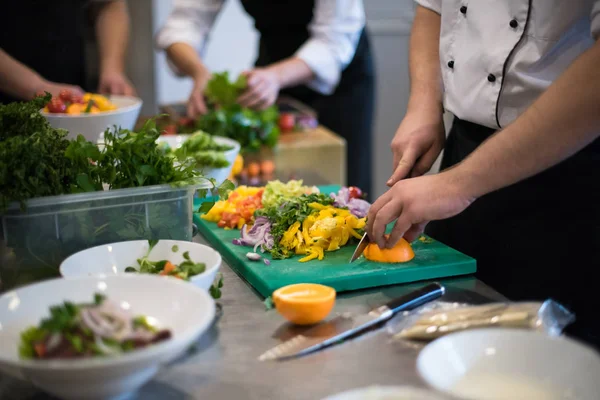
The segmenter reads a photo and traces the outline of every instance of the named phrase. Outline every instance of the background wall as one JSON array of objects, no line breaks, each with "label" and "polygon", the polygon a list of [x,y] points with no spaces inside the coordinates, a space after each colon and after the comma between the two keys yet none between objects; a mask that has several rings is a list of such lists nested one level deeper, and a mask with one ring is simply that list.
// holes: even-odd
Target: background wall
[{"label": "background wall", "polygon": [[[377,92],[374,134],[374,166],[373,175],[375,195],[380,195],[387,189],[385,183],[392,171],[392,158],[390,143],[398,125],[404,116],[409,92],[408,63],[408,42],[415,6],[414,0],[364,0],[377,71]],[[167,17],[172,7],[172,0],[152,0],[151,16],[146,1],[129,1],[133,23],[130,69],[135,86],[145,85],[141,93],[145,103],[143,113],[155,113],[159,104],[183,101],[188,97],[192,84],[189,79],[176,77],[168,67],[164,54],[155,51],[149,39],[154,36]],[[234,77],[242,71],[252,66],[256,55],[258,38],[251,19],[245,13],[239,0],[228,0],[217,20],[204,55],[205,63],[214,71],[228,70]],[[452,116],[447,116],[448,122]]]}]

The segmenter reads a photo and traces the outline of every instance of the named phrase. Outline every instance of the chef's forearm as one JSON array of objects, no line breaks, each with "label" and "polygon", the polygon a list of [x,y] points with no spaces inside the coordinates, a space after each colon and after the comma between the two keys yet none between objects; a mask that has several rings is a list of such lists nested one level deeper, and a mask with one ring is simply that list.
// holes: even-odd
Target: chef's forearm
[{"label": "chef's forearm", "polygon": [[99,10],[96,25],[96,34],[99,48],[100,62],[100,73],[124,73],[125,67],[125,55],[129,39],[129,18],[126,0],[112,0],[103,4]]},{"label": "chef's forearm", "polygon": [[458,166],[448,172],[471,198],[475,198],[530,177],[557,164],[585,147],[600,135],[600,60],[600,43],[596,43],[593,47],[583,54],[516,120],[504,129],[492,136]]},{"label": "chef's forearm", "polygon": [[203,63],[200,57],[192,46],[186,43],[180,42],[171,44],[166,50],[167,56],[179,71],[180,73],[195,79],[209,74],[209,70]]},{"label": "chef's forearm", "polygon": [[410,37],[409,62],[410,84],[410,94],[407,112],[423,112],[442,115],[442,84],[440,66],[439,45],[441,16],[435,12],[421,6],[417,6]]},{"label": "chef's forearm", "polygon": [[270,65],[268,68],[274,70],[278,77],[279,83],[281,88],[291,87],[309,82],[314,79],[315,75],[306,62],[296,57],[292,57]]},{"label": "chef's forearm", "polygon": [[44,81],[42,77],[30,68],[16,60],[0,48],[0,91],[16,98],[25,100],[32,98],[37,91],[42,87]]}]

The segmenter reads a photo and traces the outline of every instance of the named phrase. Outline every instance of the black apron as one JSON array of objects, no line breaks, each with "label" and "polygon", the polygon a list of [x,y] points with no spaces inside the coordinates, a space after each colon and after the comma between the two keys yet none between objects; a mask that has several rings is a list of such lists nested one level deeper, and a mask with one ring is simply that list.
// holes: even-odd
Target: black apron
[{"label": "black apron", "polygon": [[[353,59],[341,74],[341,79],[334,93],[330,95],[322,95],[304,85],[282,90],[281,94],[291,96],[316,110],[320,123],[345,138],[347,142],[347,169],[348,185],[357,186],[367,193],[371,193],[371,177],[372,125],[374,105],[374,69],[368,36],[366,28],[362,33]],[[255,66],[265,66],[292,56],[310,36],[308,26],[313,17],[314,0],[242,0],[242,4],[250,16],[254,18],[256,28],[260,34],[259,53]]]},{"label": "black apron", "polygon": [[[87,0],[62,0],[58,1],[24,0],[9,1],[2,8],[0,28],[0,48],[14,58],[40,74],[44,79],[58,83],[78,85],[85,89],[85,52],[84,29],[86,21],[85,16]],[[0,92],[0,104],[18,100],[8,95]]]},{"label": "black apron", "polygon": [[[600,347],[600,327],[598,315],[599,300],[597,286],[591,275],[600,269],[600,181],[598,174],[600,167],[600,140],[597,140],[582,151],[554,167],[523,181],[481,197],[462,213],[448,220],[431,222],[425,232],[450,246],[475,258],[478,265],[477,277],[512,300],[542,300],[553,298],[575,312],[577,320],[566,332]],[[463,160],[495,130],[455,118],[445,149],[441,167],[445,169]]]}]

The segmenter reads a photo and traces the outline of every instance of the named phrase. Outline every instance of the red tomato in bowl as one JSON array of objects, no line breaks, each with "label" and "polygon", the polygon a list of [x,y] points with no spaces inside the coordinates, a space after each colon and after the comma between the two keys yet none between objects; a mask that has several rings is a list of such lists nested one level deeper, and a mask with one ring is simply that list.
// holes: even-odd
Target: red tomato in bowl
[{"label": "red tomato in bowl", "polygon": [[48,111],[51,113],[65,113],[67,108],[66,104],[59,98],[52,98],[48,104],[47,103]]}]

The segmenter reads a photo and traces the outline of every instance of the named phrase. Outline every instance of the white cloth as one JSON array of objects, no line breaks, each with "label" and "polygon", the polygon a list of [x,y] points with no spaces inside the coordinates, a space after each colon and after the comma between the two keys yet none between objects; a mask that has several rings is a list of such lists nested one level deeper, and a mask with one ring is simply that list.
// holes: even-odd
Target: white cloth
[{"label": "white cloth", "polygon": [[[314,9],[313,18],[309,25],[310,38],[294,54],[308,64],[316,77],[308,86],[323,94],[331,94],[338,85],[342,71],[350,62],[354,56],[361,32],[365,25],[366,19],[362,0],[316,0]],[[164,50],[174,43],[181,42],[189,44],[196,49],[199,53],[203,52],[207,36],[226,0],[175,0],[173,9],[166,22],[157,34],[156,41],[157,48]],[[169,64],[175,72],[179,73],[172,64]]]},{"label": "white cloth", "polygon": [[444,107],[459,118],[497,129],[505,126],[514,120],[581,54],[591,46],[600,35],[600,0],[415,0],[418,4],[441,14],[440,51],[440,60],[444,89]]}]

